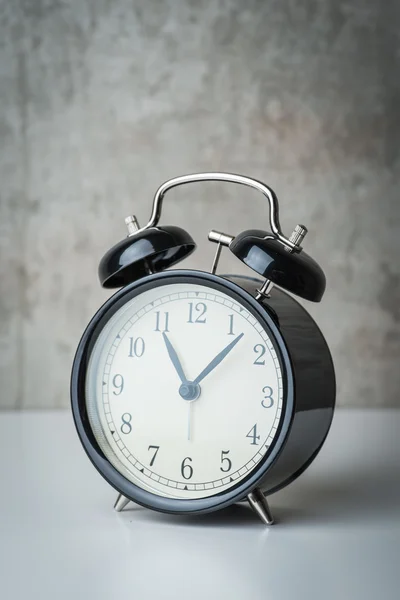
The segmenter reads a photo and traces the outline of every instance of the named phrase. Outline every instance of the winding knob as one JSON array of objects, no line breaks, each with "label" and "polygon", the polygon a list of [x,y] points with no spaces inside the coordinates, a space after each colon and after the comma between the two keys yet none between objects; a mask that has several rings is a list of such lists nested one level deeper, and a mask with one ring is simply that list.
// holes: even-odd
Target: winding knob
[{"label": "winding knob", "polygon": [[125,218],[125,223],[127,227],[128,231],[128,236],[134,235],[139,229],[139,224],[137,219],[135,215],[131,215]]},{"label": "winding knob", "polygon": [[308,232],[308,230],[305,226],[301,224],[297,224],[291,235],[290,234],[289,240],[297,246],[300,246],[301,243]]}]

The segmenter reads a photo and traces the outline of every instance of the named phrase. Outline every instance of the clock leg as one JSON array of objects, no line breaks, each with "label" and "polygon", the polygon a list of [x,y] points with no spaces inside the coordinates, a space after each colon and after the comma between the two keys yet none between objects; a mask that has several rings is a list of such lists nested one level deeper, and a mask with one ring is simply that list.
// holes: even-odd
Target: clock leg
[{"label": "clock leg", "polygon": [[249,503],[254,512],[259,516],[263,523],[270,526],[274,524],[274,519],[272,515],[266,498],[262,492],[259,488],[255,488],[247,497]]},{"label": "clock leg", "polygon": [[121,512],[127,505],[130,501],[130,500],[126,498],[121,494],[119,494],[116,501],[114,505],[114,509],[118,512]]}]

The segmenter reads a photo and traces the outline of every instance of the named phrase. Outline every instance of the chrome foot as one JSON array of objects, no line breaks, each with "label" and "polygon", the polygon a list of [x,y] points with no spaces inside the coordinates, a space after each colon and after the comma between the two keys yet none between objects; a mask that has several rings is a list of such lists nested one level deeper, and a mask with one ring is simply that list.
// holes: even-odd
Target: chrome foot
[{"label": "chrome foot", "polygon": [[255,488],[247,497],[249,503],[251,507],[257,514],[263,522],[265,524],[269,526],[274,524],[274,520],[272,515],[266,498],[262,492],[259,488]]},{"label": "chrome foot", "polygon": [[118,512],[121,512],[127,505],[130,501],[130,500],[125,497],[121,494],[119,494],[116,501],[114,505],[114,509]]}]

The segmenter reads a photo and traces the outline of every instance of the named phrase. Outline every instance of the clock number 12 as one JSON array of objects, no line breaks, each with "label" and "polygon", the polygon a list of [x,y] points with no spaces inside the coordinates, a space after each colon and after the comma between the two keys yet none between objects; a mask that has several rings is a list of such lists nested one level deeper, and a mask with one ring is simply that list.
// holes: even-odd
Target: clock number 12
[{"label": "clock number 12", "polygon": [[189,316],[188,323],[193,323],[206,324],[206,317],[204,316],[207,310],[207,306],[204,302],[199,302],[194,305],[194,302],[189,302]]}]

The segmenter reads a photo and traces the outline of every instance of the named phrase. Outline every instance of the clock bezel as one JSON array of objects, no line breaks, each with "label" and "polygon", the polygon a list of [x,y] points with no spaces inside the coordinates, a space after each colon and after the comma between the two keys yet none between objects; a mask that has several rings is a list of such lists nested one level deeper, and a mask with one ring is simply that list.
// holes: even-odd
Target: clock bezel
[{"label": "clock bezel", "polygon": [[[273,317],[264,306],[259,304],[251,294],[235,283],[220,276],[197,270],[172,270],[150,275],[124,287],[109,298],[97,312],[88,325],[78,345],[72,370],[71,383],[71,399],[73,416],[79,437],[91,462],[108,483],[124,496],[145,507],[162,512],[183,514],[196,513],[204,513],[223,508],[244,498],[255,488],[260,480],[264,479],[267,472],[275,463],[283,449],[289,434],[294,414],[294,391],[292,367],[286,345]],[[278,430],[268,452],[247,476],[236,484],[214,495],[202,498],[180,499],[158,495],[142,488],[129,480],[112,465],[101,450],[93,433],[88,418],[86,403],[86,378],[89,359],[95,343],[103,328],[112,316],[130,299],[152,288],[174,283],[192,283],[219,290],[238,301],[257,318],[270,336],[277,353],[282,371],[283,384],[282,415]]]}]

